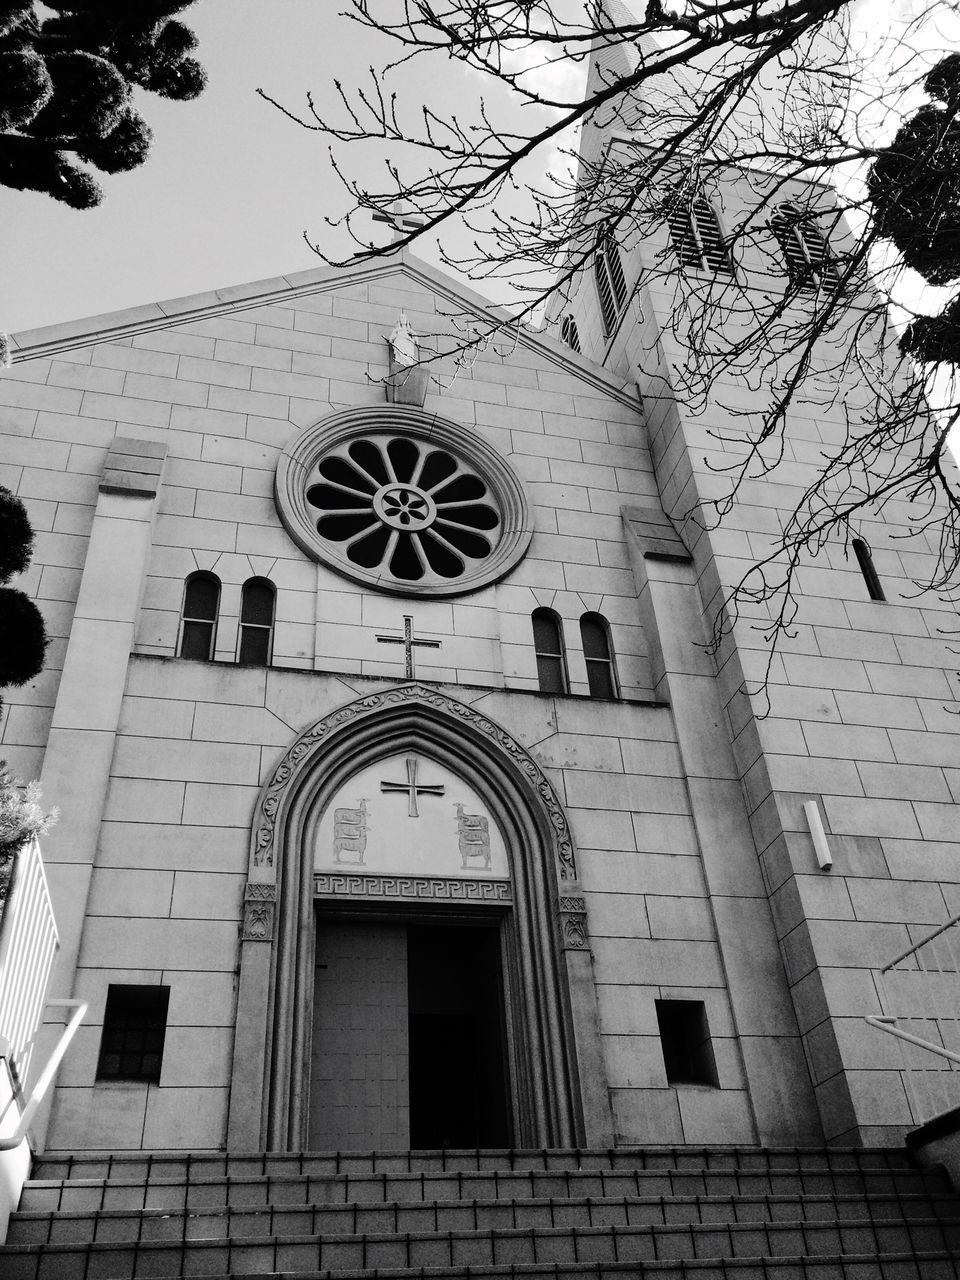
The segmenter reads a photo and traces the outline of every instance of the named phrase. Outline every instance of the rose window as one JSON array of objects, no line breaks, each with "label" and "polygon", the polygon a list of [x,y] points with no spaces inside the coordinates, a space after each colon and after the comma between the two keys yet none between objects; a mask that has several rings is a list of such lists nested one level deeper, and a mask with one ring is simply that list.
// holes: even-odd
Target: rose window
[{"label": "rose window", "polygon": [[350,563],[365,569],[386,571],[395,579],[407,582],[451,581],[488,557],[496,542],[500,518],[485,482],[467,465],[444,450],[407,438],[374,437],[350,442],[317,463],[316,482],[307,486],[306,501],[317,512],[316,527],[320,537],[338,545]]},{"label": "rose window", "polygon": [[473,590],[503,575],[526,549],[531,531],[522,490],[509,468],[482,440],[459,427],[407,406],[346,410],[305,433],[282,458],[277,473],[277,503],[289,531],[306,551],[346,575],[398,594],[452,594]]}]

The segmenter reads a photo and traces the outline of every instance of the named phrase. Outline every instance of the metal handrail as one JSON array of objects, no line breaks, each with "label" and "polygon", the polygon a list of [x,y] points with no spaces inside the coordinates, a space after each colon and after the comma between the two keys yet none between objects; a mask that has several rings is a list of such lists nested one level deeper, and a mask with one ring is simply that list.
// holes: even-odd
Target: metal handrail
[{"label": "metal handrail", "polygon": [[0,1152],[15,1149],[23,1142],[29,1127],[58,1069],[66,1051],[87,1011],[88,1005],[86,1001],[73,999],[50,999],[45,1002],[45,1008],[70,1008],[74,1011],[64,1027],[59,1039],[33,1088],[29,1099],[21,1115],[19,1123],[13,1134],[6,1137],[0,1137]]},{"label": "metal handrail", "polygon": [[868,1024],[882,1030],[886,1031],[902,1040],[930,1051],[953,1062],[960,1064],[960,1055],[942,1046],[921,1038],[896,1026],[896,1018],[889,1016],[880,1017],[874,1016],[868,1016],[864,1019]]},{"label": "metal handrail", "polygon": [[880,973],[886,973],[893,969],[904,960],[915,953],[941,935],[960,921],[960,914],[958,914],[934,930],[928,935],[908,948],[881,968]]},{"label": "metal handrail", "polygon": [[[894,1036],[900,1042],[901,1060],[900,1075],[912,1121],[921,1125],[942,1111],[955,1106],[960,1064],[960,1014],[957,1003],[957,988],[960,983],[960,915],[953,916],[875,971],[876,990],[880,1005],[879,1014],[863,1019],[871,1026]],[[913,1024],[919,1034],[906,1030],[897,1023]]]}]

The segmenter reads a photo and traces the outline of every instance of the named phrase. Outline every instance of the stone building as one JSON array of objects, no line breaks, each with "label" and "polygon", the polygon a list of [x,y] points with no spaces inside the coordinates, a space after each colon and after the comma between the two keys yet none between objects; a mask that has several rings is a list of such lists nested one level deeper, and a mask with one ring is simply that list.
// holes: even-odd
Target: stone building
[{"label": "stone building", "polygon": [[[42,848],[62,943],[50,991],[90,1003],[37,1139],[53,1151],[380,1149],[845,1144],[895,1145],[914,1123],[899,1044],[863,1020],[882,1011],[876,971],[960,911],[960,692],[948,605],[912,587],[934,552],[925,535],[902,541],[911,512],[895,504],[863,518],[863,564],[837,543],[801,571],[797,624],[769,667],[770,710],[743,690],[768,657],[746,623],[716,658],[706,646],[717,602],[761,549],[843,423],[841,411],[800,404],[791,418],[787,459],[773,478],[745,485],[722,527],[705,531],[698,506],[715,493],[720,401],[694,417],[672,393],[676,336],[663,323],[669,291],[634,287],[643,255],[671,248],[604,241],[557,328],[486,342],[468,360],[416,368],[417,347],[488,304],[405,253],[376,268],[299,274],[19,335],[0,383],[0,481],[24,498],[38,538],[24,588],[40,602],[53,638],[43,675],[7,698],[2,752],[63,814]],[[736,187],[705,200],[676,270],[713,271],[708,241]],[[772,234],[766,258],[739,266],[781,288],[789,262]],[[824,823],[833,869],[817,862],[808,802]]]}]

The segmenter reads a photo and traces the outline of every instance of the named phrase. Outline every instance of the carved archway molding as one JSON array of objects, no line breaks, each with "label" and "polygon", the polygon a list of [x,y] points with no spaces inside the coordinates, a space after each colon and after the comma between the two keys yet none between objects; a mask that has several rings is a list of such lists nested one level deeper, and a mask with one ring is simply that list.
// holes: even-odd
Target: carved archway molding
[{"label": "carved archway molding", "polygon": [[353,774],[387,754],[413,750],[461,774],[477,790],[504,831],[511,871],[513,905],[506,920],[514,959],[510,993],[513,1005],[516,1142],[533,1146],[610,1145],[614,1139],[602,1057],[585,903],[577,878],[574,844],[565,814],[552,785],[524,748],[500,725],[468,705],[416,682],[364,696],[317,721],[297,738],[264,785],[254,812],[241,932],[237,1018],[227,1143],[231,1150],[298,1150],[306,1145],[315,930],[312,853],[317,824],[332,796]]}]

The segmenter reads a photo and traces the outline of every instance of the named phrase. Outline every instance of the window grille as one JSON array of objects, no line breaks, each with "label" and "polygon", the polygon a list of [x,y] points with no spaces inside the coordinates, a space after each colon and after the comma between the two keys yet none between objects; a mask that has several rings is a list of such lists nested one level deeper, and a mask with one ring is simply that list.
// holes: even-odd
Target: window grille
[{"label": "window grille", "polygon": [[560,339],[575,352],[580,354],[581,346],[576,321],[572,315],[568,314],[562,317],[560,327]]},{"label": "window grille", "polygon": [[600,614],[586,613],[580,620],[581,639],[587,671],[590,697],[616,699],[618,694],[615,666],[610,640],[608,623]]},{"label": "window grille", "polygon": [[275,608],[275,588],[266,578],[252,578],[245,583],[242,589],[238,652],[239,665],[262,666],[269,665],[271,658]]},{"label": "window grille", "polygon": [[160,1079],[169,997],[169,986],[113,985],[108,988],[97,1074],[97,1080],[123,1080],[158,1083]]},{"label": "window grille", "polygon": [[613,333],[626,302],[627,293],[618,244],[609,229],[604,229],[598,234],[594,259],[594,268],[605,337]]},{"label": "window grille", "polygon": [[215,575],[205,572],[190,574],[185,583],[179,650],[179,657],[210,661],[213,657],[217,618],[220,596],[220,581]]},{"label": "window grille", "polygon": [[552,611],[547,609],[536,609],[532,616],[534,643],[536,653],[539,687],[542,692],[564,694],[568,691],[568,685],[565,656],[560,621]]},{"label": "window grille", "polygon": [[725,242],[718,218],[710,202],[701,194],[697,194],[690,205],[672,210],[667,219],[676,254],[682,265],[713,273],[722,272],[732,274],[733,266],[729,250]]},{"label": "window grille", "polygon": [[791,284],[798,290],[815,291],[821,286],[834,288],[839,282],[838,268],[823,233],[813,220],[813,215],[788,202],[780,205],[771,217],[770,226],[781,248]]},{"label": "window grille", "polygon": [[316,519],[315,528],[325,543],[341,548],[346,561],[375,575],[378,587],[394,581],[407,587],[414,582],[420,587],[454,583],[477,569],[491,556],[505,532],[495,485],[467,459],[424,439],[383,434],[373,434],[342,442],[319,460],[315,469],[317,483],[306,483],[306,502]]}]

